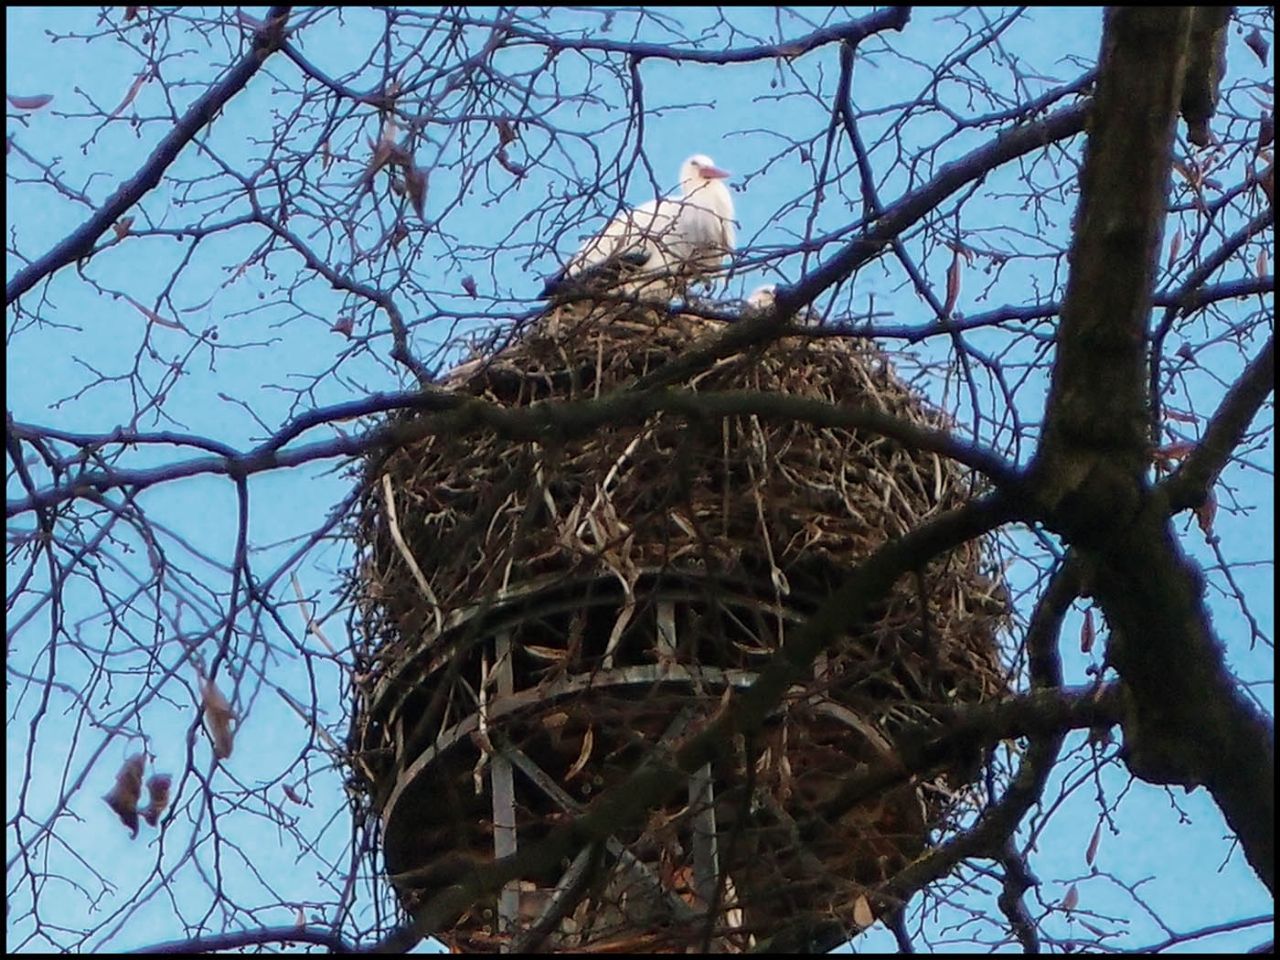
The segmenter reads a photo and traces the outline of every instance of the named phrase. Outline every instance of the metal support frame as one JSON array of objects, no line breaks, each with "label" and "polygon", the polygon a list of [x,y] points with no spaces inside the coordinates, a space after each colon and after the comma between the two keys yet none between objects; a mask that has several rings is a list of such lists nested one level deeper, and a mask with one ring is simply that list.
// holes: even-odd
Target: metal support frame
[{"label": "metal support frame", "polygon": [[[513,770],[510,760],[499,752],[490,758],[491,797],[492,801],[494,856],[498,859],[515,854],[518,848],[515,809],[516,805]],[[505,631],[495,636],[495,669],[496,691],[499,699],[510,697],[514,692],[510,633]],[[498,929],[500,934],[513,935],[516,930],[520,912],[520,888],[518,880],[513,880],[504,885],[498,901]],[[502,946],[502,952],[509,952],[509,941]]]}]

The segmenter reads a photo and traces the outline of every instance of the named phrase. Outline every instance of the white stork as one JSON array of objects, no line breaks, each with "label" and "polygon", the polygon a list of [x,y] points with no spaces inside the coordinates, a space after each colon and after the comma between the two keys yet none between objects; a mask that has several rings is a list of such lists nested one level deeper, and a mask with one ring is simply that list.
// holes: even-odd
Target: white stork
[{"label": "white stork", "polygon": [[716,166],[709,156],[698,154],[685,161],[680,170],[680,195],[655,199],[618,214],[601,233],[588,241],[558,274],[547,282],[543,297],[558,294],[575,279],[588,284],[592,278],[611,279],[611,270],[619,281],[608,284],[613,292],[638,293],[648,299],[667,299],[675,293],[683,294],[691,282],[708,279],[721,269],[735,242],[733,198],[723,181],[730,174]]}]

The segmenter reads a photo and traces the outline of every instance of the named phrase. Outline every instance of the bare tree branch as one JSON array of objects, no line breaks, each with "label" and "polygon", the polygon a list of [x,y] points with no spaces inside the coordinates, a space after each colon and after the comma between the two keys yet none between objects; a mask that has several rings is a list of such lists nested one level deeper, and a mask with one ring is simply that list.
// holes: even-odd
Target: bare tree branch
[{"label": "bare tree branch", "polygon": [[198,98],[157,146],[135,176],[121,185],[82,226],[72,232],[45,255],[18,271],[6,285],[6,306],[12,305],[21,295],[63,267],[92,255],[94,243],[136,203],[159,184],[165,172],[198,133],[215,118],[220,110],[247,85],[269,56],[279,48],[284,36],[284,24],[292,7],[285,5],[270,8],[265,22],[254,34],[250,48],[220,81]]},{"label": "bare tree branch", "polygon": [[[235,479],[338,457],[360,455],[430,435],[463,435],[488,430],[516,441],[581,436],[604,425],[637,423],[657,412],[670,412],[693,418],[751,415],[795,420],[833,428],[865,430],[947,456],[988,475],[995,483],[1015,489],[1020,482],[1018,474],[996,454],[957,439],[946,431],[923,428],[875,410],[853,410],[803,398],[747,392],[695,392],[653,389],[642,394],[618,393],[591,400],[510,410],[482,400],[435,392],[398,398],[376,397],[343,405],[330,411],[314,411],[286,431],[287,436],[324,423],[395,406],[443,411],[410,423],[376,428],[360,436],[343,436],[282,451],[282,437],[274,437],[253,451],[192,459],[154,468],[120,469],[76,475],[66,484],[39,491],[27,498],[6,503],[7,517],[55,506],[80,496],[124,488],[136,492],[168,481],[201,475],[222,475]],[[98,449],[108,445],[173,441],[171,437],[139,436],[118,432],[97,437],[62,434],[60,438],[83,448]],[[9,434],[19,440],[57,435],[38,426],[12,423]]]}]

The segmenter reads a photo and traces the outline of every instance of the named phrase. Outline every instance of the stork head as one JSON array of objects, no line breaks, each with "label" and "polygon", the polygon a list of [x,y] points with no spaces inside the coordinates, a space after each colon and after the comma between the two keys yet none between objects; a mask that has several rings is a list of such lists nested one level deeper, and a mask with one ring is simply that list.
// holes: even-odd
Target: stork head
[{"label": "stork head", "polygon": [[718,218],[718,225],[723,234],[719,239],[726,250],[733,250],[735,240],[733,223],[735,215],[733,199],[724,181],[730,176],[729,172],[717,167],[710,157],[698,153],[686,160],[681,169],[681,193],[685,201],[692,203],[695,207],[709,211]]},{"label": "stork head", "polygon": [[729,172],[717,167],[712,159],[708,155],[699,154],[688,158],[682,166],[680,174],[681,183],[686,187],[686,193],[691,184],[695,186],[706,181],[724,179],[730,176]]}]

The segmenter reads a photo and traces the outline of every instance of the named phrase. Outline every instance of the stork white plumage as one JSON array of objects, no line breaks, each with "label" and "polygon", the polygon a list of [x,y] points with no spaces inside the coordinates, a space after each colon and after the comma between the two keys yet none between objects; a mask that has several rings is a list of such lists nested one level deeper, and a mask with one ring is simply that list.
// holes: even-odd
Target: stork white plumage
[{"label": "stork white plumage", "polygon": [[596,236],[587,241],[557,276],[548,281],[542,296],[557,294],[568,280],[586,280],[595,275],[612,278],[607,268],[617,265],[620,280],[609,284],[611,291],[642,295],[647,299],[666,299],[677,292],[683,294],[691,282],[709,279],[722,268],[735,243],[734,205],[724,181],[730,174],[716,166],[709,156],[698,154],[687,159],[681,167],[679,196],[660,197],[620,213]]}]

